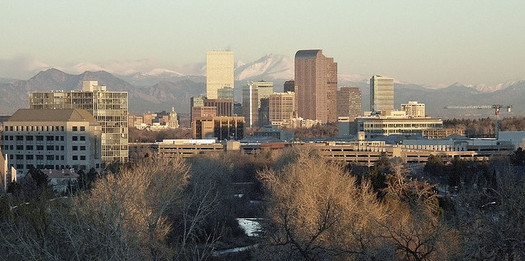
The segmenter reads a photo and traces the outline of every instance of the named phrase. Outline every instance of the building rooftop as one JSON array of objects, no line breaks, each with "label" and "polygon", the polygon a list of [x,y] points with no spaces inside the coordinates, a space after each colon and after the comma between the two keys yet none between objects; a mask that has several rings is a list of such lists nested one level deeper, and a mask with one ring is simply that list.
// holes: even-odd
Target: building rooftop
[{"label": "building rooftop", "polygon": [[56,122],[75,121],[96,122],[96,120],[88,111],[79,109],[19,109],[9,118],[9,122],[23,122],[34,121],[38,122],[47,121]]},{"label": "building rooftop", "polygon": [[295,58],[315,58],[319,52],[323,51],[319,49],[316,50],[300,50],[296,52]]}]

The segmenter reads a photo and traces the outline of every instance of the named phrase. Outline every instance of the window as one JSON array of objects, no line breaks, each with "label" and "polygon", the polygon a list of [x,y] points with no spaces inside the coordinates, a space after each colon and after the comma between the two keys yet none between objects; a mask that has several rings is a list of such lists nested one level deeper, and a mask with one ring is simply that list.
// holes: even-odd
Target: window
[{"label": "window", "polygon": [[78,141],[78,136],[72,136],[72,141]]},{"label": "window", "polygon": [[60,136],[60,141],[64,141],[64,136]]},{"label": "window", "polygon": [[36,155],[36,159],[39,160],[43,160],[44,158],[44,156],[42,155]]},{"label": "window", "polygon": [[80,157],[81,160],[86,160],[86,156],[83,155],[81,156]]},{"label": "window", "polygon": [[63,151],[64,150],[64,146],[60,146],[60,150]]},{"label": "window", "polygon": [[54,155],[46,155],[46,160],[54,160]]},{"label": "window", "polygon": [[85,131],[85,126],[80,126],[80,131]]},{"label": "window", "polygon": [[72,160],[78,160],[78,156],[77,155],[73,155],[72,158]]},{"label": "window", "polygon": [[43,141],[44,140],[44,136],[40,135],[37,135],[36,138],[37,141]]},{"label": "window", "polygon": [[54,146],[53,145],[49,145],[45,148],[48,150],[54,150]]},{"label": "window", "polygon": [[46,136],[46,141],[54,141],[54,136]]},{"label": "window", "polygon": [[25,155],[17,154],[16,157],[17,160],[23,160],[24,156]]},{"label": "window", "polygon": [[23,164],[17,164],[16,167],[16,169],[23,169]]},{"label": "window", "polygon": [[79,150],[78,149],[78,146],[72,146],[72,150],[75,151]]},{"label": "window", "polygon": [[23,141],[23,138],[25,138],[21,135],[17,135],[16,138],[17,141]]},{"label": "window", "polygon": [[26,155],[26,160],[33,160],[34,156],[32,155]]},{"label": "window", "polygon": [[72,129],[72,131],[78,131],[78,127],[77,126],[73,126]]},{"label": "window", "polygon": [[24,148],[24,146],[22,145],[16,145],[16,150],[23,150]]},{"label": "window", "polygon": [[87,150],[86,149],[86,146],[80,146],[80,150],[83,151]]},{"label": "window", "polygon": [[32,169],[33,167],[33,165],[31,164],[27,164],[26,167],[26,169]]},{"label": "window", "polygon": [[36,148],[37,152],[38,151],[44,150],[44,146],[42,145],[37,145]]},{"label": "window", "polygon": [[31,136],[29,135],[27,136],[26,137],[26,141],[33,141],[34,137],[35,136]]},{"label": "window", "polygon": [[60,159],[63,160],[64,160],[64,155],[61,155]]},{"label": "window", "polygon": [[85,136],[80,136],[80,141],[85,141]]}]

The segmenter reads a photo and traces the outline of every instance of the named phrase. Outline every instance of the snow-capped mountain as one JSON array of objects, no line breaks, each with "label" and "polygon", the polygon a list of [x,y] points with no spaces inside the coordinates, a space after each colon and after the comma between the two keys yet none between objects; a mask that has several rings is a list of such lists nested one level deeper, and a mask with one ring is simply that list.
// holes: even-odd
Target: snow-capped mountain
[{"label": "snow-capped mountain", "polygon": [[252,80],[268,80],[283,79],[287,80],[289,79],[293,79],[294,75],[294,62],[292,58],[288,56],[282,55],[273,54],[269,54],[253,62],[245,64],[235,68],[235,80],[239,81]]}]

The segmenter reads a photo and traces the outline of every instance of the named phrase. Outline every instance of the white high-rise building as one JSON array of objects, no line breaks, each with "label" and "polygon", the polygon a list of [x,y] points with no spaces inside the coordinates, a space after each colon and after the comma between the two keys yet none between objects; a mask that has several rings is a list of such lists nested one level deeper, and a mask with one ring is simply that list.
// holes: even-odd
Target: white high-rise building
[{"label": "white high-rise building", "polygon": [[420,103],[417,101],[410,101],[406,104],[401,104],[401,110],[406,112],[406,115],[409,117],[424,117],[426,116],[425,109],[425,104],[421,103]]},{"label": "white high-rise building", "polygon": [[227,87],[234,88],[234,56],[232,51],[208,51],[206,57],[206,95],[208,99],[218,99],[218,90]]},{"label": "white high-rise building", "polygon": [[392,78],[384,77],[380,75],[374,75],[370,80],[370,111],[381,111],[394,110],[394,79]]}]

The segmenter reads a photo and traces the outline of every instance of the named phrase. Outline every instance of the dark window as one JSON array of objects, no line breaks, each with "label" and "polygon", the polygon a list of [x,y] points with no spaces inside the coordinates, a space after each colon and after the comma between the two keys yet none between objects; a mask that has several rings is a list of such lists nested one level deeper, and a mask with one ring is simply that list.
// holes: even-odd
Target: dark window
[{"label": "dark window", "polygon": [[17,160],[23,160],[24,156],[25,155],[17,154],[16,157]]},{"label": "dark window", "polygon": [[60,136],[60,141],[64,141],[64,136]]},{"label": "dark window", "polygon": [[26,141],[33,141],[34,137],[35,136],[31,136],[29,135],[27,136],[26,137]]},{"label": "dark window", "polygon": [[36,159],[39,160],[43,160],[44,158],[44,156],[42,155],[36,155]]},{"label": "dark window", "polygon": [[46,160],[54,160],[54,155],[46,155]]},{"label": "dark window", "polygon": [[48,150],[54,150],[54,146],[53,145],[49,145],[45,148]]},{"label": "dark window", "polygon": [[32,169],[33,167],[33,165],[31,164],[27,164],[26,167],[26,169]]},{"label": "dark window", "polygon": [[16,138],[17,141],[22,141],[24,138],[25,137],[21,135],[17,135]]},{"label": "dark window", "polygon": [[64,146],[60,146],[60,150],[63,151],[64,150]]},{"label": "dark window", "polygon": [[72,136],[72,140],[74,141],[78,141],[78,136]]},{"label": "dark window", "polygon": [[86,146],[80,146],[80,150],[82,151],[86,150]]},{"label": "dark window", "polygon": [[24,146],[22,145],[16,145],[16,150],[23,150],[24,148]]},{"label": "dark window", "polygon": [[39,141],[43,141],[44,140],[44,136],[41,135],[37,135],[39,136],[36,136],[36,140]]},{"label": "dark window", "polygon": [[54,141],[54,136],[46,136],[46,141]]},{"label": "dark window", "polygon": [[85,131],[85,126],[80,126],[80,131]]},{"label": "dark window", "polygon": [[85,136],[80,136],[80,141],[85,141]]},{"label": "dark window", "polygon": [[37,145],[36,148],[36,150],[44,150],[44,146],[42,145]]},{"label": "dark window", "polygon": [[16,167],[16,169],[23,169],[23,164],[17,164]]},{"label": "dark window", "polygon": [[26,155],[26,159],[29,160],[33,160],[34,156],[32,155]]},{"label": "dark window", "polygon": [[26,150],[33,150],[34,146],[33,148],[33,145],[26,145]]},{"label": "dark window", "polygon": [[73,155],[72,158],[72,160],[78,160],[78,156],[77,155]]},{"label": "dark window", "polygon": [[78,127],[77,126],[73,126],[72,129],[72,131],[78,131]]},{"label": "dark window", "polygon": [[82,160],[86,160],[86,156],[82,156],[84,155],[80,156],[81,161]]},{"label": "dark window", "polygon": [[75,151],[79,150],[78,149],[78,146],[72,146],[72,150]]}]

